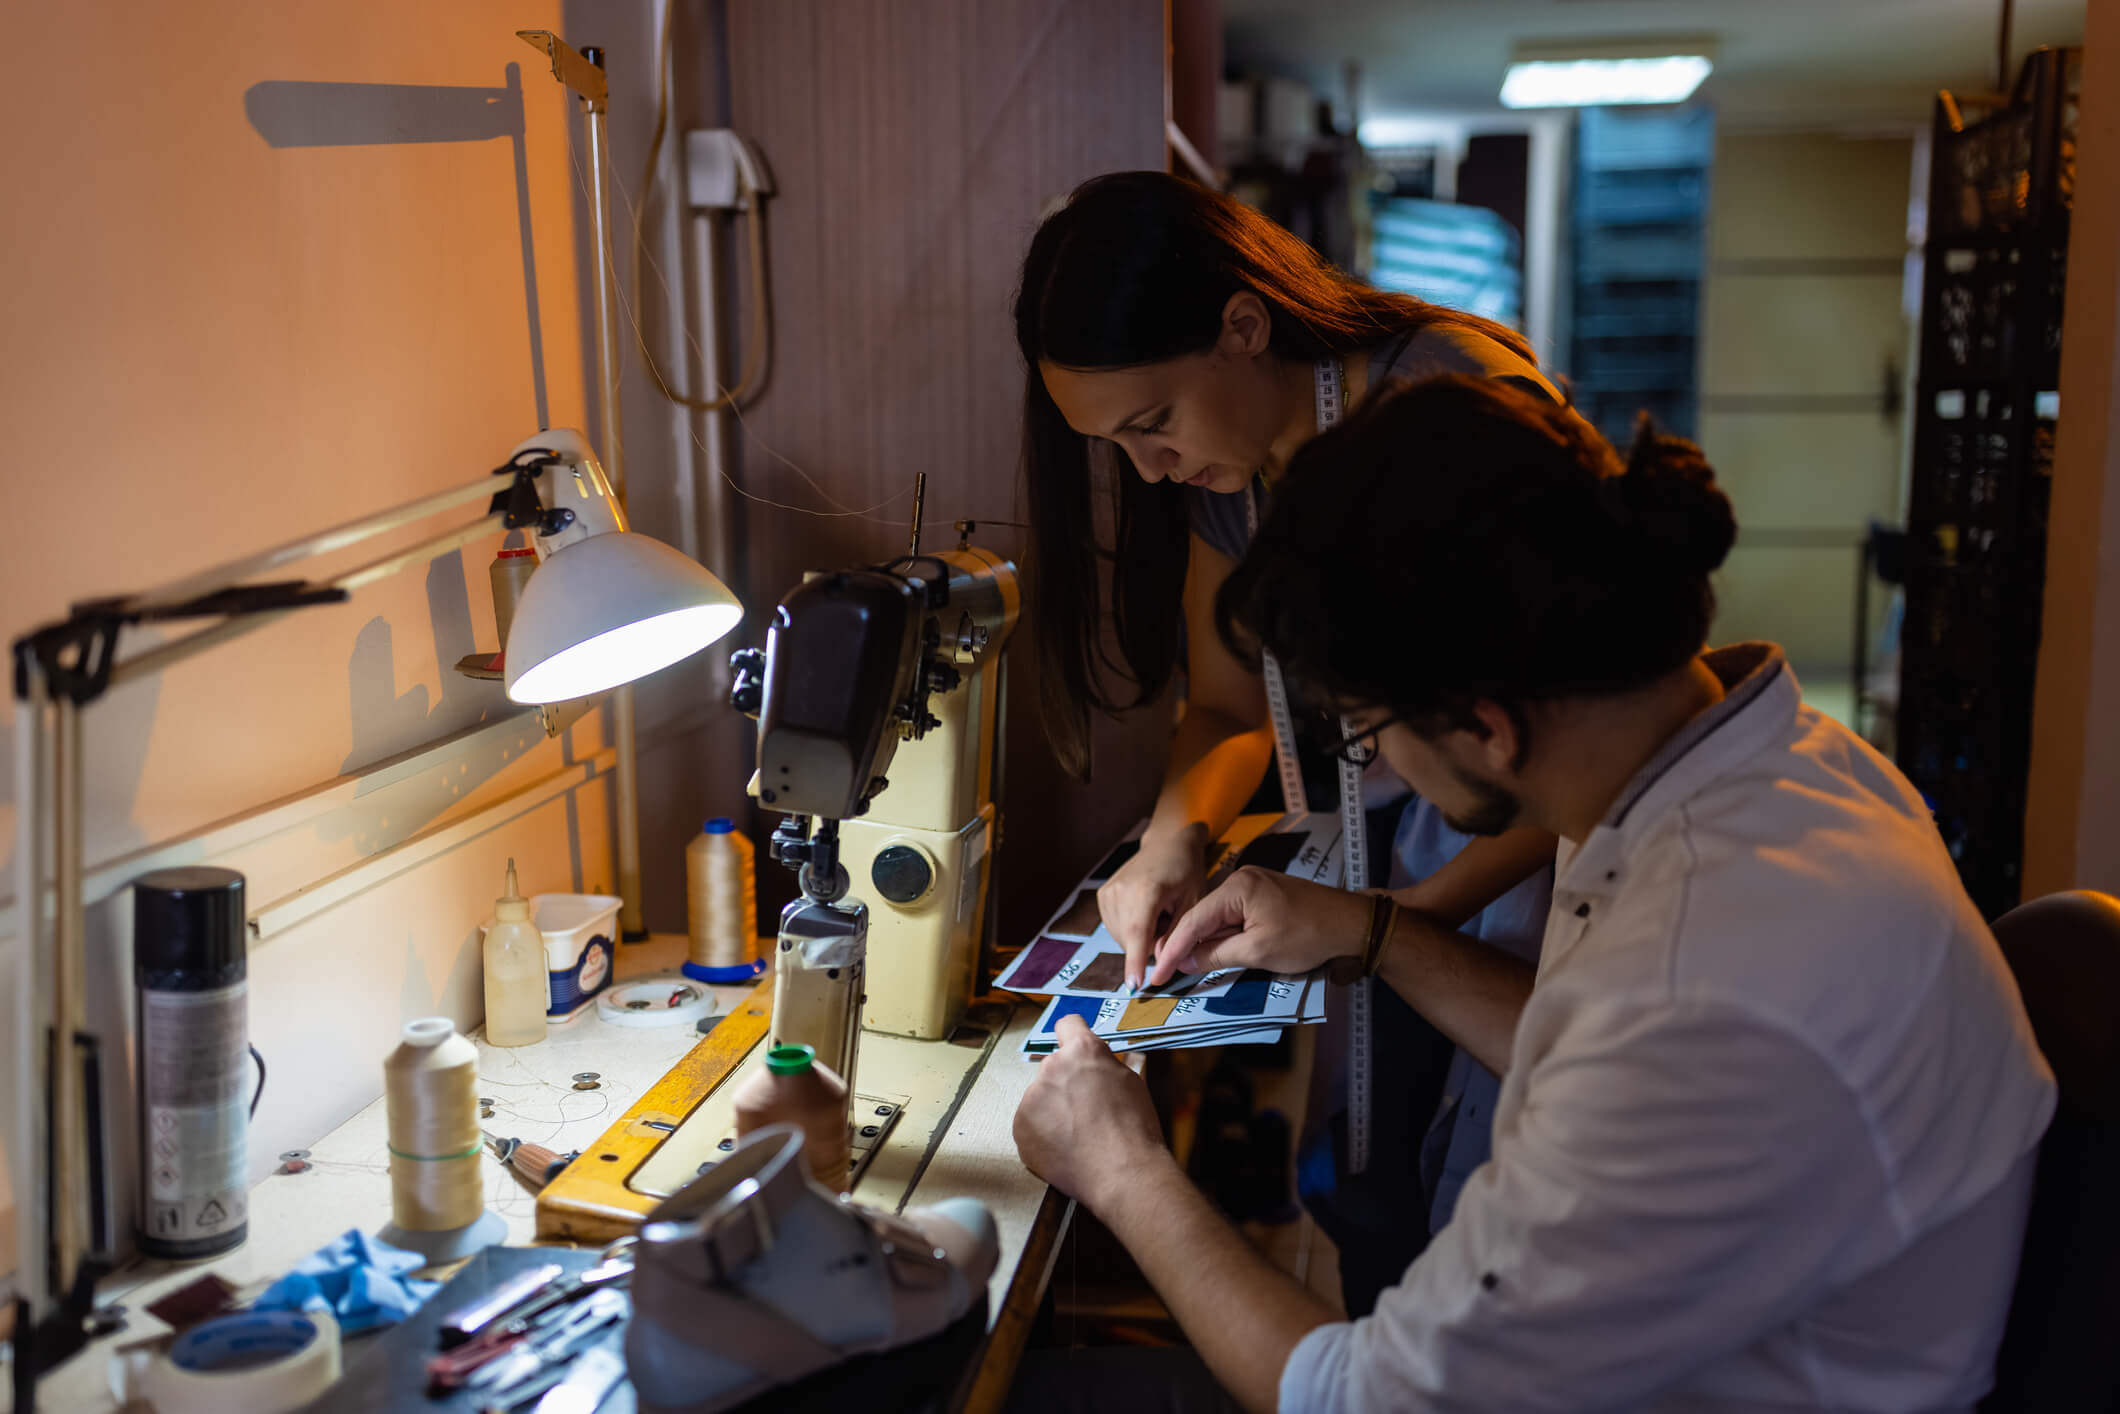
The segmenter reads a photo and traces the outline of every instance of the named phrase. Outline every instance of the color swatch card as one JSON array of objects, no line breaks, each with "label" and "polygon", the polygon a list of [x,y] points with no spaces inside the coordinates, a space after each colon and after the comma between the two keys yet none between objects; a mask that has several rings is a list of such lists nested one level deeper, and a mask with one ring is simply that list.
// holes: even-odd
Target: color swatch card
[{"label": "color swatch card", "polygon": [[[1097,887],[1133,856],[1142,825],[1093,870],[1033,943],[1018,954],[995,981],[1001,989],[1033,994],[1109,997],[1125,993],[1125,956],[1115,937],[1103,925],[1097,909]],[[1217,867],[1210,870],[1209,890],[1235,868],[1251,865],[1321,882],[1337,882],[1339,867],[1339,823],[1337,815],[1315,814],[1298,817],[1251,816],[1240,819],[1220,843]],[[1182,974],[1144,996],[1219,996],[1236,977],[1236,968],[1201,974]]]},{"label": "color swatch card", "polygon": [[1321,1022],[1324,1018],[1324,983],[1318,975],[1286,976],[1260,971],[1246,971],[1218,997],[1137,996],[1100,999],[1070,996],[1056,997],[1049,1003],[1024,1045],[1024,1054],[1036,1058],[1056,1049],[1059,1021],[1070,1014],[1079,1017],[1115,1051],[1273,1041],[1287,1025]]},{"label": "color swatch card", "polygon": [[[1015,959],[996,982],[1000,988],[1024,993],[1102,998],[1126,994],[1125,955],[1110,934],[1101,930],[1083,939],[1049,935],[1041,937]],[[1179,974],[1163,987],[1143,989],[1140,996],[1220,996],[1243,971],[1239,968],[1227,968],[1201,974]]]}]

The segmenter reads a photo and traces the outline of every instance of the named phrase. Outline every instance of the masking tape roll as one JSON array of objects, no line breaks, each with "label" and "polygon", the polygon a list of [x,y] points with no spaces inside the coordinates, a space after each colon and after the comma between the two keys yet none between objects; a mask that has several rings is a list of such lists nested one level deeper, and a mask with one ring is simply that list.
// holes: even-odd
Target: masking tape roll
[{"label": "masking tape roll", "polygon": [[284,1414],[313,1400],[338,1379],[341,1363],[337,1323],[325,1312],[255,1311],[222,1317],[202,1324],[181,1335],[144,1373],[138,1388],[158,1414]]}]

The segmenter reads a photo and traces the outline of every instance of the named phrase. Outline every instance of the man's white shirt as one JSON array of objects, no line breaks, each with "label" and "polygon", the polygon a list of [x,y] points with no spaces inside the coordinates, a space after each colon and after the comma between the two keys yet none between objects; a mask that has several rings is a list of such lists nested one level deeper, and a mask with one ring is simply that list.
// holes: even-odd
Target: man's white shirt
[{"label": "man's white shirt", "polygon": [[1953,1411],[1969,1409],[1987,1389],[2015,1272],[2037,1143],[2052,1112],[2055,1090],[1995,941],[1964,893],[1922,800],[1894,767],[1852,733],[1806,706],[1778,648],[1750,643],[1708,655],[1729,693],[1659,752],[1588,839],[1562,846],[1538,981],[1520,1021],[1494,1122],[1493,1158],[1468,1181],[1452,1220],[1369,1318],[1316,1329],[1293,1352],[1280,1381],[1282,1410],[1329,1411]]}]

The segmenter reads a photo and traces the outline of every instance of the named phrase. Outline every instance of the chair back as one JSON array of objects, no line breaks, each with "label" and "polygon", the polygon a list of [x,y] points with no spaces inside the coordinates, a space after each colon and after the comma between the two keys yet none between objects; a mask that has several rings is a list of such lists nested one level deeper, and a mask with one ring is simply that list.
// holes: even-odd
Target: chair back
[{"label": "chair back", "polygon": [[2113,1414],[2120,1409],[2120,899],[2081,890],[2052,895],[2020,905],[1995,922],[1993,931],[2017,981],[2034,1033],[2058,1080],[2057,1112],[2042,1142],[2020,1269],[1997,1365],[1996,1388],[1981,1406],[1983,1414]]}]

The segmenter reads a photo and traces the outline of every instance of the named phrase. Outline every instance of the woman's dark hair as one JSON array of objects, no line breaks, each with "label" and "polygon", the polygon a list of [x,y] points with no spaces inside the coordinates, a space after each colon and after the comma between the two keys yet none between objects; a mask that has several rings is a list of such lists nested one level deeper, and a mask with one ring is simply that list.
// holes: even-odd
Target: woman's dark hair
[{"label": "woman's dark hair", "polygon": [[[1180,487],[1143,483],[1107,443],[1074,433],[1044,387],[1041,360],[1076,369],[1122,369],[1204,352],[1216,343],[1229,297],[1246,289],[1258,295],[1270,313],[1270,351],[1291,362],[1344,355],[1432,325],[1478,332],[1530,360],[1522,337],[1494,323],[1360,283],[1335,268],[1299,239],[1251,207],[1191,182],[1159,172],[1128,172],[1092,178],[1039,227],[1025,259],[1014,312],[1018,343],[1026,364],[1025,456],[1030,532],[1027,597],[1038,613],[1041,704],[1048,735],[1067,770],[1087,776],[1091,709],[1117,713],[1152,701],[1169,684],[1183,640],[1181,597],[1188,556],[1188,516]],[[1113,544],[1102,544],[1091,486],[1100,475],[1108,486]],[[1111,564],[1111,625],[1117,661],[1105,636],[1103,565]],[[1107,673],[1124,679],[1131,690],[1110,686]]]},{"label": "woman's dark hair", "polygon": [[1248,555],[1219,592],[1216,624],[1232,650],[1255,660],[1261,645],[1272,651],[1297,691],[1326,703],[1383,708],[1428,733],[1473,724],[1476,701],[1499,703],[1524,731],[1529,703],[1629,692],[1680,668],[1702,649],[1715,608],[1710,580],[1737,537],[1731,505],[1697,447],[1642,422],[1624,466],[1612,446],[1569,410],[1492,380],[1449,375],[1382,392],[1297,452]]}]

